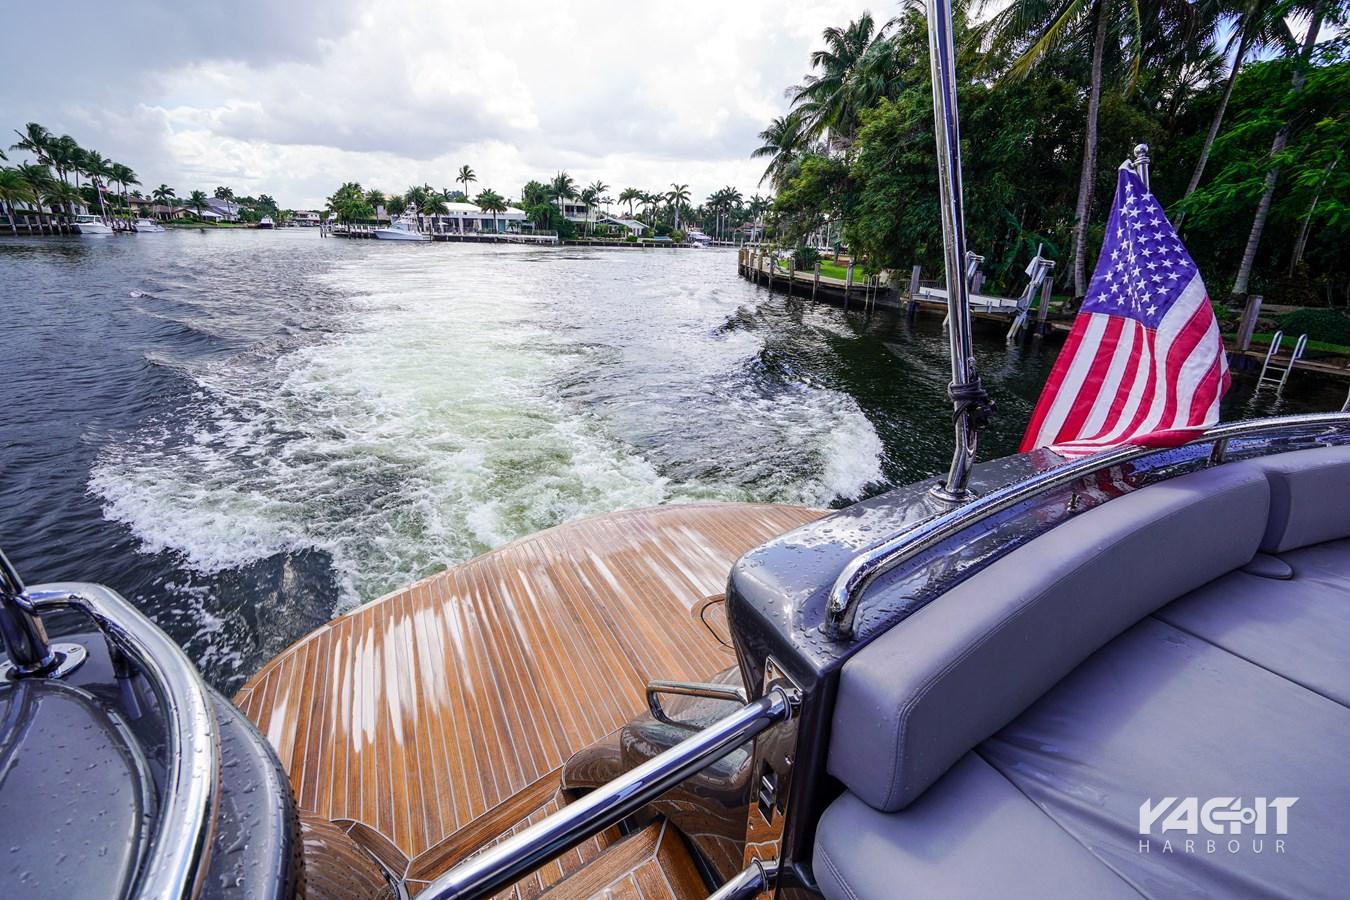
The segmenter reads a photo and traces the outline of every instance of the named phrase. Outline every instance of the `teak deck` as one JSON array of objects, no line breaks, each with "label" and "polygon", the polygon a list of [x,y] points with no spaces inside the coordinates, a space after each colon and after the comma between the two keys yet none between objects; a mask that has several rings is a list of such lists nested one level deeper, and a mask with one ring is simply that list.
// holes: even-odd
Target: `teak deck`
[{"label": "teak deck", "polygon": [[[748,549],[821,515],[821,511],[783,505],[691,504],[622,512],[574,522],[522,539],[338,617],[264,665],[234,698],[270,741],[287,767],[300,807],[340,824],[414,888],[557,800],[557,771],[571,754],[613,731],[645,707],[645,684],[652,679],[701,680],[734,664],[733,654],[712,629],[723,626],[703,609],[709,596],[722,594],[731,563]],[[559,878],[584,865],[607,845],[600,841],[555,873]]]}]

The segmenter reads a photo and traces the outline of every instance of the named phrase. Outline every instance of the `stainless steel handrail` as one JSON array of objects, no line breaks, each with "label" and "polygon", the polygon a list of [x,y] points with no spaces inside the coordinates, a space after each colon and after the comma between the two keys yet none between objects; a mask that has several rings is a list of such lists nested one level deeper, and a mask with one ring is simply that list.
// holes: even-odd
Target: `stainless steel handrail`
[{"label": "stainless steel handrail", "polygon": [[730,701],[746,704],[749,698],[744,688],[740,685],[702,682],[685,682],[662,680],[653,680],[646,686],[646,698],[650,714],[659,721],[672,724],[659,699],[661,694]]},{"label": "stainless steel handrail", "polygon": [[[859,601],[867,586],[878,576],[975,524],[1045,492],[1065,486],[1099,471],[1174,449],[1126,445],[1072,461],[995,490],[946,513],[935,516],[908,530],[867,548],[852,558],[836,578],[829,592],[823,630],[828,637],[843,639],[851,636]],[[1213,426],[1184,446],[1213,442],[1217,448],[1235,439],[1259,436],[1294,428],[1324,426],[1350,428],[1350,415],[1343,413],[1319,413],[1245,421]],[[1213,462],[1222,462],[1223,454],[1219,452],[1210,457]]]},{"label": "stainless steel handrail", "polygon": [[613,826],[671,788],[774,725],[789,718],[801,698],[785,687],[772,687],[763,697],[741,708],[662,753],[578,799],[530,827],[463,862],[431,883],[418,897],[433,900],[488,896],[511,884],[587,838]]},{"label": "stainless steel handrail", "polygon": [[135,890],[136,896],[150,898],[191,898],[197,895],[208,867],[218,798],[219,751],[216,721],[200,678],[182,650],[130,603],[106,586],[87,583],[53,583],[30,588],[28,594],[37,613],[67,609],[85,614],[95,622],[115,652],[120,652],[145,678],[158,697],[167,727],[168,760],[155,831]]}]

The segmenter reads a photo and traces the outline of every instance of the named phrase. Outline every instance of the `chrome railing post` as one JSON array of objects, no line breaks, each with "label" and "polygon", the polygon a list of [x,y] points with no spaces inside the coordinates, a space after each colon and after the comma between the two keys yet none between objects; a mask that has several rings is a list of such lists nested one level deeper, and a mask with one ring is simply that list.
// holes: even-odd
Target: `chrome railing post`
[{"label": "chrome railing post", "polygon": [[651,759],[585,795],[533,825],[471,857],[434,881],[418,897],[427,900],[489,896],[513,883],[584,840],[622,821],[662,794],[776,724],[791,717],[801,698],[795,689],[775,685],[759,699],[744,706]]},{"label": "chrome railing post", "polygon": [[955,410],[954,425],[955,446],[947,480],[934,492],[943,499],[954,502],[968,497],[968,482],[978,446],[978,423],[973,419],[987,414],[987,408],[978,410],[976,404],[988,404],[978,380],[973,356],[969,307],[969,286],[964,275],[964,264],[967,258],[964,234],[963,201],[958,110],[951,0],[929,0],[927,15],[941,213],[947,293],[952,381],[950,391]]},{"label": "chrome railing post", "polygon": [[16,677],[44,674],[56,666],[57,658],[52,648],[44,626],[32,605],[21,578],[4,553],[0,549],[0,636]]}]

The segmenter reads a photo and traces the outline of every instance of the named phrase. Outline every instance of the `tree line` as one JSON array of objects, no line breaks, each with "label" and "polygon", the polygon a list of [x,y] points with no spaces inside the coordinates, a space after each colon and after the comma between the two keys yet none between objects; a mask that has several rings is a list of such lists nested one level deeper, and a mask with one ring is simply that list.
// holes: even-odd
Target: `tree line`
[{"label": "tree line", "polygon": [[737,228],[761,220],[773,205],[770,199],[756,194],[747,200],[737,188],[728,186],[712,193],[705,201],[693,206],[689,184],[672,183],[666,191],[650,191],[628,186],[614,196],[610,185],[599,179],[583,187],[567,171],[559,171],[547,182],[531,179],[520,190],[516,198],[506,199],[492,189],[485,189],[470,197],[470,185],[478,182],[472,166],[463,165],[453,181],[463,187],[437,189],[428,184],[412,186],[400,193],[363,188],[359,182],[346,182],[327,199],[326,210],[342,223],[369,221],[412,213],[431,216],[445,213],[452,202],[470,202],[494,217],[508,208],[520,208],[536,229],[552,231],[565,238],[575,237],[577,225],[564,215],[567,205],[581,206],[586,211],[582,225],[588,235],[611,230],[594,222],[595,211],[619,206],[628,217],[644,224],[656,234],[683,237],[689,226],[696,226],[711,236],[727,240]]},{"label": "tree line", "polygon": [[[1328,0],[1017,0],[987,21],[976,22],[971,5],[959,2],[954,15],[968,247],[984,255],[993,282],[1016,291],[1022,268],[1040,244],[1061,261],[1055,276],[1062,291],[1081,298],[1102,237],[1118,166],[1141,141],[1151,146],[1153,188],[1200,267],[1212,295],[1275,292],[1286,303],[1343,305],[1350,301],[1350,270],[1343,253],[1350,228],[1350,172],[1340,163],[1350,131],[1350,64],[1346,34],[1317,42],[1323,25],[1344,23],[1347,7]],[[777,243],[792,249],[824,233],[841,242],[870,269],[940,271],[942,258],[926,27],[921,9],[911,7],[884,23],[867,13],[844,26],[827,28],[802,81],[788,88],[790,110],[766,126],[754,155],[767,161],[764,179],[776,193],[771,216]]]},{"label": "tree line", "polygon": [[[94,150],[83,148],[70,134],[57,136],[39,123],[31,122],[14,132],[19,139],[9,147],[9,152],[20,151],[29,154],[33,161],[0,167],[0,198],[11,233],[17,233],[16,212],[22,208],[37,219],[40,228],[49,228],[54,220],[69,221],[82,209],[96,211],[105,222],[132,216],[132,201],[150,200],[169,209],[170,217],[190,210],[200,217],[207,208],[209,196],[203,190],[195,190],[181,199],[174,188],[162,183],[147,195],[140,192],[141,180],[129,166],[111,160]],[[256,221],[267,215],[282,224],[293,212],[279,208],[275,200],[267,194],[237,197],[229,186],[217,186],[212,196],[235,204],[243,221]],[[9,162],[6,153],[0,149],[0,161]]]}]

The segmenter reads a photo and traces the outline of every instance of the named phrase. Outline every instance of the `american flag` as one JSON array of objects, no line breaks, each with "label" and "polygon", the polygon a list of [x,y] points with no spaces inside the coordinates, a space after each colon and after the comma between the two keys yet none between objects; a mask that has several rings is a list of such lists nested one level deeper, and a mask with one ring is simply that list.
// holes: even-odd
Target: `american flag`
[{"label": "american flag", "polygon": [[1022,452],[1044,446],[1065,457],[1079,457],[1124,444],[1171,446],[1193,437],[1193,429],[1218,423],[1220,401],[1231,381],[1218,325],[1199,272],[1155,198],[1128,164],[1122,167],[1100,258],[1080,311],[1037,404],[1022,443]]}]

